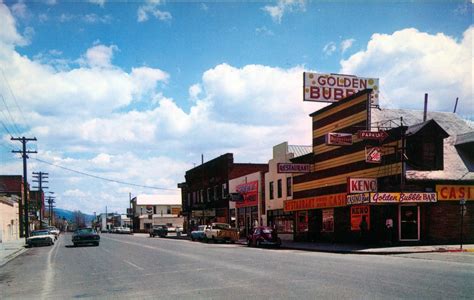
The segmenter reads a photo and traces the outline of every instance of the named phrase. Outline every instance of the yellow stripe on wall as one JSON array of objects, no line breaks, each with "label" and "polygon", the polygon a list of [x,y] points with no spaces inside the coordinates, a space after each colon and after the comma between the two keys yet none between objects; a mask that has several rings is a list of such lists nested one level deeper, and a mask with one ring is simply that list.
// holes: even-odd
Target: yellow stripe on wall
[{"label": "yellow stripe on wall", "polygon": [[[327,133],[356,124],[361,122],[365,120],[367,120],[367,113],[366,111],[362,111],[358,113],[350,116],[346,118],[335,121],[323,127],[317,128],[313,131],[313,138],[317,138],[318,137],[323,136]],[[360,128],[361,130],[365,128]]]},{"label": "yellow stripe on wall", "polygon": [[313,122],[324,118],[333,114],[337,113],[350,107],[358,104],[362,102],[367,101],[367,93],[366,95],[362,95],[358,100],[357,98],[350,101],[335,108],[313,116]]},{"label": "yellow stripe on wall", "polygon": [[294,184],[294,191],[296,192],[308,190],[325,187],[343,184],[347,182],[347,177],[381,177],[399,174],[401,173],[401,163],[396,163],[394,164],[381,166],[376,168],[366,169],[357,171],[324,178],[296,184]]}]

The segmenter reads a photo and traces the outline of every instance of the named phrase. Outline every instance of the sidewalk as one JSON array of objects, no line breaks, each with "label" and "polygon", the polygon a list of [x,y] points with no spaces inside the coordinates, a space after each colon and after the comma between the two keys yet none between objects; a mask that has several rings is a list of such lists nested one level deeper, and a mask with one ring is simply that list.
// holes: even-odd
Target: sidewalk
[{"label": "sidewalk", "polygon": [[0,243],[0,267],[1,267],[19,255],[28,250],[25,247],[25,240],[26,239],[22,238],[18,240],[4,242]]},{"label": "sidewalk", "polygon": [[373,246],[367,246],[356,244],[344,244],[322,243],[310,243],[287,241],[283,241],[281,247],[284,249],[290,249],[310,251],[326,252],[352,254],[377,254],[381,255],[396,254],[419,253],[438,252],[474,252],[474,244],[463,245],[463,249],[461,250],[459,245],[430,245],[408,246],[379,247]]}]

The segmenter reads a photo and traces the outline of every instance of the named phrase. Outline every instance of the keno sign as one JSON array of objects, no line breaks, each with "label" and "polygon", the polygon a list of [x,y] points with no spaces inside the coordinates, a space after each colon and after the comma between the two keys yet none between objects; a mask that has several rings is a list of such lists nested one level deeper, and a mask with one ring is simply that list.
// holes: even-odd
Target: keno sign
[{"label": "keno sign", "polygon": [[373,192],[377,192],[377,179],[375,178],[350,178],[349,176],[348,181],[348,193],[362,193]]},{"label": "keno sign", "polygon": [[327,102],[337,102],[364,89],[373,89],[371,96],[371,105],[378,105],[379,85],[379,80],[376,78],[363,78],[349,75],[333,74],[322,74],[305,72],[303,73],[304,81],[304,101]]}]

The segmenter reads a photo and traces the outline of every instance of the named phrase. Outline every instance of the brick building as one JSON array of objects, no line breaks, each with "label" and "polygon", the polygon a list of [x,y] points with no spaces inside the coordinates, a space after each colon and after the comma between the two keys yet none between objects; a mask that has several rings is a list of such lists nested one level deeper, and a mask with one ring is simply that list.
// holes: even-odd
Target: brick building
[{"label": "brick building", "polygon": [[182,199],[183,215],[185,219],[185,230],[189,231],[196,226],[202,224],[208,224],[211,222],[219,222],[230,223],[231,219],[229,209],[229,180],[267,168],[267,164],[234,163],[233,153],[227,153],[186,171],[185,178],[185,182],[178,184],[182,192]]}]

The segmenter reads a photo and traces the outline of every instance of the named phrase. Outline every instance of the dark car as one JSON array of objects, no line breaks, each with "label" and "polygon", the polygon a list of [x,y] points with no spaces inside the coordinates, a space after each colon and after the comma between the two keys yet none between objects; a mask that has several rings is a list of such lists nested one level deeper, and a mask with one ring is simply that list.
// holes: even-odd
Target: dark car
[{"label": "dark car", "polygon": [[154,237],[157,236],[162,237],[166,237],[168,233],[168,227],[165,225],[154,225],[150,230],[150,237]]},{"label": "dark car", "polygon": [[96,246],[99,246],[100,238],[99,234],[93,229],[91,228],[84,228],[76,230],[73,234],[72,239],[72,241],[74,246],[88,244],[92,244]]},{"label": "dark car", "polygon": [[276,231],[275,231],[270,227],[262,226],[260,226],[253,229],[250,235],[248,235],[247,240],[247,244],[250,248],[250,246],[256,246],[258,247],[263,246],[267,246],[280,247],[281,243],[281,239],[279,238],[278,237]]}]

